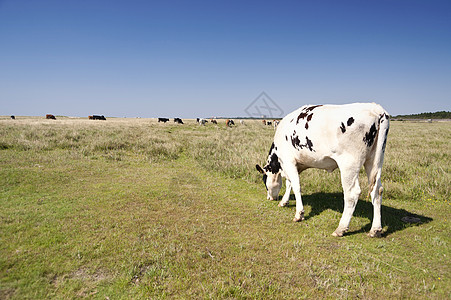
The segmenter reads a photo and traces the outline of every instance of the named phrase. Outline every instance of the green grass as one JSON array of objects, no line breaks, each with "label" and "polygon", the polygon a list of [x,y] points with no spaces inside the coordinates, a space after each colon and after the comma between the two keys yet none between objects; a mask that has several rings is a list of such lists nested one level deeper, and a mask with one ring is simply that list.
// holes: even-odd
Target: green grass
[{"label": "green grass", "polygon": [[[350,226],[350,232],[341,239],[330,236],[340,220],[343,204],[338,170],[331,174],[318,170],[308,170],[300,175],[307,220],[293,224],[294,199],[287,208],[277,208],[277,201],[265,201],[265,189],[254,166],[265,161],[274,131],[258,122],[247,121],[246,125],[227,129],[223,123],[202,127],[189,120],[186,125],[162,124],[146,119],[110,119],[105,122],[76,119],[46,120],[19,118],[0,122],[0,299],[82,298],[117,299],[161,298],[377,298],[447,298],[451,296],[449,235],[450,157],[451,123],[408,123],[392,122],[383,171],[384,197],[382,211],[384,235],[381,239],[367,238],[372,218],[372,205],[365,197],[367,189],[363,172],[361,176],[362,194]],[[411,225],[400,221],[405,216],[417,216],[422,223]]]}]

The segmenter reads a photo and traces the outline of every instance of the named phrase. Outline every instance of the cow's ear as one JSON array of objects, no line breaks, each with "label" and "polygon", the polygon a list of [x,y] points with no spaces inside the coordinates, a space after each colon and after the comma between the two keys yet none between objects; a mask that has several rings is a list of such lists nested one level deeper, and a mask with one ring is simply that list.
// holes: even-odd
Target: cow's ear
[{"label": "cow's ear", "polygon": [[263,174],[265,174],[264,170],[257,164],[256,163],[256,167],[257,171],[258,171]]}]

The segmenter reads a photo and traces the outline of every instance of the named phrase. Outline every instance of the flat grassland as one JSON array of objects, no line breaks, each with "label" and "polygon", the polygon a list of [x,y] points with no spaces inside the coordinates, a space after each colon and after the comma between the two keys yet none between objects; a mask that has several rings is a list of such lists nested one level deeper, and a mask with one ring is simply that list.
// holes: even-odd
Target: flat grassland
[{"label": "flat grassland", "polygon": [[[266,191],[255,168],[256,163],[264,163],[274,134],[273,128],[254,120],[228,129],[222,119],[218,125],[198,126],[193,119],[183,124],[159,123],[154,119],[109,119],[105,121],[62,118],[55,120],[20,117],[12,121],[4,117],[0,123],[0,299],[97,298],[101,299],[180,298],[264,298],[269,299],[362,298],[366,299],[423,298],[449,299],[451,295],[450,244],[451,122],[415,123],[391,122],[382,179],[385,191],[382,210],[383,238],[371,239],[366,235],[371,226],[372,207],[363,170],[360,178],[362,193],[348,232],[342,239],[331,236],[339,221],[343,207],[342,192],[338,169],[331,174],[320,170],[307,170],[300,175],[307,220],[293,224],[294,199],[287,208],[279,208],[276,201],[265,200]],[[403,217],[413,217],[418,223],[402,222]]]}]

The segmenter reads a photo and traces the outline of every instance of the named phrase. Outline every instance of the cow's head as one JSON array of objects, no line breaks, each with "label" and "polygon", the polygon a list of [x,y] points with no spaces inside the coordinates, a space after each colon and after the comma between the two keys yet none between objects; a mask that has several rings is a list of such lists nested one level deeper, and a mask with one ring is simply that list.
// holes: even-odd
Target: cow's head
[{"label": "cow's head", "polygon": [[267,198],[270,200],[278,200],[278,196],[282,186],[282,178],[281,173],[282,169],[277,152],[277,148],[273,142],[268,155],[267,165],[262,168],[257,163],[256,168],[259,172],[263,174],[263,181],[267,190]]},{"label": "cow's head", "polygon": [[280,170],[279,170],[275,173],[273,173],[270,165],[268,165],[262,168],[257,163],[256,168],[262,175],[263,173],[263,183],[264,183],[267,190],[267,199],[270,200],[278,200],[278,196],[282,186],[282,178]]}]

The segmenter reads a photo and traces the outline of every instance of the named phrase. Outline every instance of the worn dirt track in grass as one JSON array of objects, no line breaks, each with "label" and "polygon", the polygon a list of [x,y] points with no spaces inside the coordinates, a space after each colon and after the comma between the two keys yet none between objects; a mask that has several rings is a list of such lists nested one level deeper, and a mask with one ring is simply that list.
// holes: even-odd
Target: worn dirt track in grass
[{"label": "worn dirt track in grass", "polygon": [[[235,158],[229,149],[240,149],[246,135],[258,135],[262,128],[251,125],[246,129],[207,128],[145,125],[141,122],[115,127],[102,123],[95,133],[96,141],[89,140],[88,128],[74,130],[72,122],[57,128],[40,127],[30,130],[21,128],[17,139],[12,137],[3,141],[7,147],[0,151],[1,199],[0,298],[74,298],[78,297],[119,298],[322,298],[446,298],[450,296],[449,261],[449,205],[446,201],[416,202],[388,197],[383,201],[384,239],[371,239],[366,236],[372,218],[371,204],[362,198],[351,222],[350,234],[339,240],[330,236],[341,216],[342,204],[340,184],[335,182],[337,174],[310,172],[302,174],[307,221],[293,224],[294,201],[286,208],[277,208],[277,202],[265,201],[264,186],[242,171],[242,177],[233,178],[232,170],[239,170],[240,161],[229,170],[217,171],[224,167],[214,159],[220,157],[233,163]],[[227,143],[229,148],[219,153],[219,137],[225,133],[236,134],[235,139]],[[403,164],[391,164],[392,172],[415,172],[422,176],[422,169],[412,170]],[[399,220],[406,215],[419,215],[422,223],[412,226]],[[143,147],[139,145],[146,138],[157,142]],[[388,178],[399,186],[399,177]],[[248,165],[252,161],[245,155],[241,157]],[[47,141],[32,140],[33,135],[44,140],[47,134]],[[398,143],[395,124],[394,144]],[[70,140],[74,147],[64,146]],[[153,130],[152,136],[147,135],[149,128]]]}]

